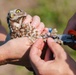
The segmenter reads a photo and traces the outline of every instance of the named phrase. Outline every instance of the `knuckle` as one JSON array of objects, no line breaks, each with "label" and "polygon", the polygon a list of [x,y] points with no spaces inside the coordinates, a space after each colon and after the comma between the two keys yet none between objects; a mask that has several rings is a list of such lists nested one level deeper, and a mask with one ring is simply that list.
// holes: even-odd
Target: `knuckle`
[{"label": "knuckle", "polygon": [[32,16],[28,14],[27,17],[32,18]]},{"label": "knuckle", "polygon": [[45,26],[43,22],[41,22],[40,24],[44,29]]},{"label": "knuckle", "polygon": [[36,15],[32,18],[37,19],[41,20],[40,19],[40,17]]}]

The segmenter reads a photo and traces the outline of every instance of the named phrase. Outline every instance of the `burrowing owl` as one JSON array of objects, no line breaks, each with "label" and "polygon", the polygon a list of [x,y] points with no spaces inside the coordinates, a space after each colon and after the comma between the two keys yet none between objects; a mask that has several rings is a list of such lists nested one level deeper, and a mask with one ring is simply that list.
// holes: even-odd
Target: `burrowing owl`
[{"label": "burrowing owl", "polygon": [[45,39],[43,40],[46,41],[46,38],[51,37],[55,39],[57,43],[58,42],[61,43],[61,40],[59,40],[57,34],[57,30],[55,29],[49,29],[48,27],[48,32],[45,34],[38,34],[38,30],[37,32],[36,28],[34,28],[34,27],[29,24],[31,23],[25,24],[23,23],[25,22],[23,22],[26,17],[27,14],[21,10],[19,9],[16,9],[9,11],[7,18],[7,22],[9,26],[10,31],[10,35],[11,39],[22,37],[27,37],[34,43],[36,39],[41,38]]},{"label": "burrowing owl", "polygon": [[30,23],[26,24],[23,23],[24,19],[25,19],[27,14],[21,10],[19,9],[15,9],[10,11],[9,12],[7,18],[7,22],[9,26],[11,39],[15,38],[24,37],[26,36],[27,37],[32,41],[34,42],[36,39],[40,37],[40,35],[39,35],[37,30],[32,26],[31,27]]}]

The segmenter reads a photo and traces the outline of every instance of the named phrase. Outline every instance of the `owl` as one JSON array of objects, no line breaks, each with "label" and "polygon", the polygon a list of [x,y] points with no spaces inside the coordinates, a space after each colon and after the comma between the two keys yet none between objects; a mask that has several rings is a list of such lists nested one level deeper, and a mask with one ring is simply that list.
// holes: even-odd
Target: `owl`
[{"label": "owl", "polygon": [[37,30],[35,30],[37,29],[32,26],[31,25],[30,23],[24,24],[24,22],[23,22],[27,15],[28,14],[23,11],[19,9],[15,9],[10,11],[9,10],[7,17],[7,21],[10,32],[10,36],[12,40],[13,39],[23,37],[27,37],[34,43],[36,39],[41,38],[43,38],[44,41],[46,41],[46,38],[51,37],[57,42],[59,43],[63,42],[58,38],[57,34],[57,30],[54,28],[55,29],[48,28],[48,32],[44,34],[39,34]]},{"label": "owl", "polygon": [[10,11],[9,12],[7,16],[7,21],[10,32],[10,35],[11,39],[22,37],[28,37],[33,43],[37,38],[41,37],[38,33],[38,32],[34,27],[29,24],[31,23],[24,24],[23,22],[26,17],[27,14],[21,10],[19,9],[15,9]]}]

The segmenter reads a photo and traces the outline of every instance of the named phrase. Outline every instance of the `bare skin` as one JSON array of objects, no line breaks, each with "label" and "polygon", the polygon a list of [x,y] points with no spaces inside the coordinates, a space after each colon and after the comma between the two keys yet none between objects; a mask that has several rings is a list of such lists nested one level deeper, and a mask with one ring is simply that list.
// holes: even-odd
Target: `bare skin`
[{"label": "bare skin", "polygon": [[[53,41],[53,39],[49,38],[47,40],[48,47],[45,55],[45,57],[43,61],[40,57],[41,56],[44,45],[43,41],[40,39],[38,41],[38,42],[35,43],[32,47],[30,53],[30,57],[31,63],[35,71],[36,75],[76,75],[76,62],[66,53],[62,47]],[[71,29],[76,30],[76,12],[68,22],[68,24],[65,30],[64,31],[65,34],[68,34],[68,31]],[[54,58],[55,59],[50,59],[53,57],[49,54],[51,54],[51,52],[53,52]],[[75,45],[69,45],[71,48],[76,49],[74,46]],[[39,44],[39,41],[41,41],[43,42],[40,42]],[[41,44],[42,43],[42,46]]]},{"label": "bare skin", "polygon": [[48,46],[50,51],[52,51],[54,55],[54,59],[52,60],[49,59],[49,55],[47,56],[46,54],[45,59],[46,57],[47,61],[41,59],[40,56],[41,56],[44,45],[44,43],[42,39],[40,39],[36,42],[34,44],[31,49],[30,54],[30,58],[32,66],[33,67],[36,74],[37,75],[76,75],[76,63],[64,50],[59,44],[55,43],[53,39],[49,38],[48,37],[47,42]]},{"label": "bare skin", "polygon": [[[29,52],[31,45],[31,41],[26,37],[22,38],[19,38],[11,40],[10,40],[6,43],[4,45],[0,46],[0,62],[5,62],[6,60],[6,63],[14,64],[24,66],[28,68],[30,71],[31,66],[29,60]],[[40,34],[45,30],[44,23],[40,21],[40,17],[39,16],[35,16],[33,17],[29,15],[27,15],[25,20],[24,21],[25,25],[27,23],[31,23],[31,25],[35,27],[38,31]],[[4,38],[3,39],[2,38],[3,42],[6,37],[6,34],[3,34],[3,32],[1,32],[6,30],[4,29],[0,31],[0,37]]]},{"label": "bare skin", "polygon": [[[32,46],[31,51],[30,50],[31,45],[31,41],[27,38],[26,37],[24,38],[14,39],[9,41],[3,45],[1,46],[0,47],[0,62],[4,62],[7,61],[6,63],[14,64],[19,65],[20,65],[27,67],[30,71],[31,69],[30,70],[31,66],[32,63],[32,67],[33,67],[36,74],[37,75],[58,75],[56,74],[61,75],[74,75],[76,74],[75,70],[76,72],[76,63],[64,50],[61,46],[56,43],[50,38],[47,39],[47,43],[48,47],[46,52],[44,60],[43,61],[40,57],[42,53],[42,50],[44,46],[44,43],[42,39],[40,39]],[[25,23],[31,22],[31,26],[32,24],[37,30],[38,28],[39,33],[42,34],[40,33],[45,33],[47,30],[47,28],[45,28],[43,23],[41,21],[40,23],[40,18],[37,16],[32,17],[29,15],[28,14],[24,22]],[[50,60],[52,59],[49,59],[53,57],[50,57],[51,52],[49,51],[52,51],[54,55],[54,59]],[[2,38],[6,38],[6,35],[5,33],[4,35],[5,37]],[[29,58],[29,50],[30,52],[30,59]],[[67,30],[64,31],[66,32],[69,30],[65,31]],[[2,34],[3,36],[3,33],[1,33]],[[31,65],[30,63],[31,60]],[[24,42],[25,41],[27,42]]]}]

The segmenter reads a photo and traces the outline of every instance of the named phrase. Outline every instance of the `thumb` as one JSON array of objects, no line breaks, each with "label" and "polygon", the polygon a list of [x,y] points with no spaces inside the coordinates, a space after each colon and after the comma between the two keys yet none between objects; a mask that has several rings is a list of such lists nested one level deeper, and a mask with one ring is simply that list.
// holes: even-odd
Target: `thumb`
[{"label": "thumb", "polygon": [[65,59],[66,57],[66,53],[62,47],[58,44],[51,38],[48,38],[47,41],[48,45],[50,49],[53,53],[55,57],[55,59]]},{"label": "thumb", "polygon": [[30,56],[30,60],[31,60],[33,66],[38,67],[36,66],[41,66],[43,64],[43,60],[40,58],[41,54],[44,44],[43,40],[42,39],[38,39],[34,44],[31,49],[30,51],[30,55],[28,56]]}]

